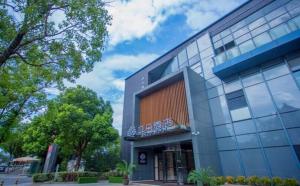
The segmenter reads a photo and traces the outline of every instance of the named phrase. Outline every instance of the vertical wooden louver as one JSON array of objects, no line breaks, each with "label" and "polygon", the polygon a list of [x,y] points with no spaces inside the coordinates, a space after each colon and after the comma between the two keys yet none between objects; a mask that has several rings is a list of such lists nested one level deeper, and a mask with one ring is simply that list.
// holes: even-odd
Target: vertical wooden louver
[{"label": "vertical wooden louver", "polygon": [[188,115],[186,96],[185,88],[183,79],[166,87],[152,93],[140,99],[140,124],[145,125],[150,124],[156,121],[161,121],[165,119],[169,118],[173,119],[176,123],[181,124],[188,125],[189,122]]}]

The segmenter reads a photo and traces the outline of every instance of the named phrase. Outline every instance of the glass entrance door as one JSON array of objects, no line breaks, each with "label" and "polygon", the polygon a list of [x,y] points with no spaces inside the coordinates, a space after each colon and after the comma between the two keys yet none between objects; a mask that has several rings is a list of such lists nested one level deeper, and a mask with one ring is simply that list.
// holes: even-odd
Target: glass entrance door
[{"label": "glass entrance door", "polygon": [[177,179],[177,175],[176,158],[176,152],[174,151],[165,151],[163,152],[164,158],[164,163],[165,167],[164,174],[164,180],[165,182],[176,181]]}]

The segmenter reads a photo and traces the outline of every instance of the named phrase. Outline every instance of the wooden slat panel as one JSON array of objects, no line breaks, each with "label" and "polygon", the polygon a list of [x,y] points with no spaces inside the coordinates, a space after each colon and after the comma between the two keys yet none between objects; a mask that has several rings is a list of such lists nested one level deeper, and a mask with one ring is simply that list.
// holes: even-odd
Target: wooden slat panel
[{"label": "wooden slat panel", "polygon": [[187,107],[186,94],[185,90],[184,81],[182,80],[170,85],[140,99],[140,124],[145,125],[150,124],[156,121],[161,121],[167,118],[173,119],[176,123],[188,125],[189,123]]}]

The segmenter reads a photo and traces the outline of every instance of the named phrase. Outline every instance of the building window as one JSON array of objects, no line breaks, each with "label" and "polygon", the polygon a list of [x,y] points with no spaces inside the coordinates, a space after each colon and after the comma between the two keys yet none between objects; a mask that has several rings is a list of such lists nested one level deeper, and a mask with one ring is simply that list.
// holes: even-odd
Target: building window
[{"label": "building window", "polygon": [[228,104],[228,107],[230,111],[231,116],[233,121],[237,121],[247,119],[251,117],[250,114],[249,110],[244,94],[242,90],[240,90],[227,94],[226,95],[227,100]]},{"label": "building window", "polygon": [[178,54],[178,58],[179,66],[183,66],[183,64],[187,63],[187,59],[188,61],[186,50],[185,49]]},{"label": "building window", "polygon": [[300,55],[295,56],[297,57],[293,57],[293,58],[288,60],[288,63],[293,74],[296,82],[300,88]]},{"label": "building window", "polygon": [[300,145],[294,145],[294,148],[299,161],[300,161]]}]

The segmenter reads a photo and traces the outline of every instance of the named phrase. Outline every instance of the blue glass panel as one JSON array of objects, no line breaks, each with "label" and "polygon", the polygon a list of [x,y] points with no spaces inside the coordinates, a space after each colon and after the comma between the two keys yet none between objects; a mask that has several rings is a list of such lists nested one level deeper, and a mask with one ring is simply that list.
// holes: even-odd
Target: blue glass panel
[{"label": "blue glass panel", "polygon": [[245,169],[246,176],[254,176],[252,175],[261,176],[269,176],[268,173],[266,166],[266,162],[265,162],[261,152],[260,149],[243,149],[245,150],[241,150],[241,155],[242,159]]},{"label": "blue glass panel", "polygon": [[233,123],[236,135],[245,134],[251,133],[255,133],[256,131],[254,123],[252,120],[243,120],[245,121],[235,122]]},{"label": "blue glass panel", "polygon": [[247,87],[258,83],[263,82],[263,78],[261,74],[262,73],[254,73],[256,74],[252,74],[248,76],[244,77],[243,78],[242,80],[244,87]]},{"label": "blue glass panel", "polygon": [[207,89],[217,86],[221,84],[221,80],[217,77],[213,77],[215,78],[207,79],[206,81],[206,85]]},{"label": "blue glass panel", "polygon": [[260,83],[262,84],[259,84],[245,88],[245,92],[248,99],[249,104],[252,109],[252,114],[253,112],[254,117],[259,117],[274,114],[276,113],[276,111],[273,105],[273,103],[265,84],[264,83]]},{"label": "blue glass panel", "polygon": [[268,82],[271,93],[273,96],[277,106],[280,112],[286,112],[294,110],[300,109],[300,93],[299,89],[295,83],[295,82],[291,76],[292,75],[285,75],[287,76],[283,76],[276,79],[271,80]]},{"label": "blue glass panel", "polygon": [[224,89],[226,93],[228,93],[241,89],[242,87],[240,80],[239,79],[231,82],[225,83],[224,84]]},{"label": "blue glass panel", "polygon": [[286,128],[300,127],[300,110],[296,111],[287,113],[281,114],[282,119]]},{"label": "blue glass panel", "polygon": [[241,166],[239,162],[238,155],[237,151],[223,151],[225,152],[220,152],[220,158],[224,176],[237,176],[242,175]]},{"label": "blue glass panel", "polygon": [[254,49],[255,48],[254,44],[252,40],[249,40],[239,45],[240,51],[242,54]]},{"label": "blue glass panel", "polygon": [[229,113],[225,99],[225,97],[224,96],[220,96],[216,98],[214,98],[209,100],[210,107],[211,109],[212,117],[214,125],[215,125],[221,124],[228,123],[231,121],[230,118]]},{"label": "blue glass panel", "polygon": [[290,147],[277,147],[273,148],[265,148],[265,152],[266,154],[272,170],[273,176],[278,176],[284,178],[288,178],[293,177],[297,179],[300,179],[300,170],[297,166],[298,162],[293,158],[293,155]]},{"label": "blue glass panel", "polygon": [[288,129],[288,133],[291,139],[292,143],[293,144],[295,145],[300,144],[300,128],[294,128],[292,129]]},{"label": "blue glass panel", "polygon": [[237,138],[237,143],[238,141],[239,148],[243,149],[246,148],[258,148],[259,146],[259,144],[256,134],[246,134],[248,135],[243,135],[235,137]]},{"label": "blue glass panel", "polygon": [[282,129],[282,125],[280,120],[278,116],[276,115],[271,115],[273,116],[269,116],[256,119],[256,123],[257,129],[260,133],[262,131],[266,131],[273,130]]},{"label": "blue glass panel", "polygon": [[216,97],[220,95],[224,94],[223,88],[222,85],[220,85],[218,86],[207,90],[208,94],[208,98],[210,98],[208,99]]},{"label": "blue glass panel", "polygon": [[253,38],[254,42],[256,45],[256,47],[258,47],[272,41],[271,37],[270,36],[266,31],[265,33],[263,33]]},{"label": "blue glass panel", "polygon": [[227,124],[225,125],[221,125],[213,127],[215,128],[215,134],[217,138],[220,137],[233,136],[234,133],[233,132],[232,125],[231,124]]},{"label": "blue glass panel", "polygon": [[228,137],[224,138],[221,138],[217,139],[217,143],[219,151],[220,150],[231,150],[236,149],[236,146],[234,137]]},{"label": "blue glass panel", "polygon": [[270,67],[266,69],[265,68],[263,73],[265,77],[267,80],[277,77],[284,75],[289,73],[289,69],[288,68],[285,64],[281,63],[279,64],[278,64],[274,66]]},{"label": "blue glass panel", "polygon": [[270,146],[279,146],[288,145],[288,142],[282,129],[277,131],[273,131],[265,132],[260,133],[260,135],[263,146],[267,147]]},{"label": "blue glass panel", "polygon": [[300,87],[300,70],[299,70],[295,72],[293,72],[293,74],[295,78],[295,80],[299,87]]},{"label": "blue glass panel", "polygon": [[284,24],[279,25],[271,29],[270,28],[270,33],[273,39],[274,40],[283,36],[289,33],[290,31],[289,26],[288,28],[287,24],[284,23]]}]

